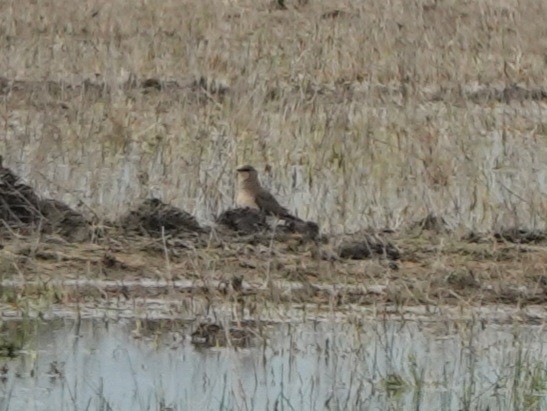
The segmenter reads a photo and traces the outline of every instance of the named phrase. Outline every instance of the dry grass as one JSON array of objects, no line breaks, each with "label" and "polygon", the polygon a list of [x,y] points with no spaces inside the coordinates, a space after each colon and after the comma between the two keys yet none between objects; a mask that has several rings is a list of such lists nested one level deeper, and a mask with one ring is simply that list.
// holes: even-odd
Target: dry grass
[{"label": "dry grass", "polygon": [[397,307],[420,305],[473,307],[485,304],[544,304],[547,300],[547,254],[545,244],[515,244],[490,241],[478,244],[455,240],[449,236],[437,235],[434,241],[393,234],[392,240],[402,252],[402,260],[394,262],[378,256],[360,261],[319,257],[333,245],[302,243],[295,241],[251,244],[243,239],[221,239],[204,234],[199,242],[193,242],[119,236],[111,234],[103,244],[68,244],[53,237],[39,239],[20,238],[5,242],[0,254],[3,271],[2,281],[5,301],[10,295],[9,290],[31,300],[37,295],[49,302],[100,301],[121,298],[160,297],[168,302],[170,293],[218,307],[228,302],[241,303],[253,316],[253,310],[264,309],[271,303],[281,306],[307,304],[325,309],[329,307],[344,311],[352,306]]},{"label": "dry grass", "polygon": [[0,7],[0,70],[6,78],[0,82],[0,150],[9,165],[44,194],[95,211],[99,216],[112,217],[126,211],[130,202],[153,194],[206,220],[233,203],[233,170],[238,163],[255,163],[265,172],[263,179],[301,217],[318,220],[325,231],[346,231],[364,227],[398,226],[430,212],[443,215],[451,225],[484,230],[505,226],[545,227],[547,211],[547,124],[546,99],[547,31],[543,17],[547,11],[545,1],[345,1],[287,1],[288,10],[278,10],[268,1],[175,1],[148,2],[91,0],[64,4],[5,0]]}]

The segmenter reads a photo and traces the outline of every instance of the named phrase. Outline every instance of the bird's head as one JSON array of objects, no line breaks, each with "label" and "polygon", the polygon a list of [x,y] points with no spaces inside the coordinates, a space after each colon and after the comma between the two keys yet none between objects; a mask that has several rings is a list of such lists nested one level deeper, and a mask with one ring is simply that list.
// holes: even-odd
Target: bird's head
[{"label": "bird's head", "polygon": [[253,166],[249,165],[244,165],[237,168],[238,180],[242,183],[258,181],[258,174],[256,170]]}]

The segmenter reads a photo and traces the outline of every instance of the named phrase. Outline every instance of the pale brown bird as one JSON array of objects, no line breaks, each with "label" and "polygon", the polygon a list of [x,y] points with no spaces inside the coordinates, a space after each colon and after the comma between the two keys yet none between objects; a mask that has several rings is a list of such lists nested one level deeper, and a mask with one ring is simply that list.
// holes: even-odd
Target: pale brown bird
[{"label": "pale brown bird", "polygon": [[273,215],[280,218],[289,219],[298,219],[291,215],[287,209],[279,204],[275,197],[261,186],[258,178],[258,174],[255,168],[249,165],[244,165],[237,168],[238,176],[238,191],[236,199],[236,203],[238,207],[255,209],[263,212],[268,215]]}]

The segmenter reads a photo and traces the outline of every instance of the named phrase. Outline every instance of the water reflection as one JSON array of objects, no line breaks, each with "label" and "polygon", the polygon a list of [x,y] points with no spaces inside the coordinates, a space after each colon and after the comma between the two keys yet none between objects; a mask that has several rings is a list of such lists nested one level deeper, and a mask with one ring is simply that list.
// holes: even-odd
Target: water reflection
[{"label": "water reflection", "polygon": [[18,358],[1,358],[2,377],[0,406],[1,410],[141,410],[294,409],[298,410],[339,409],[436,409],[440,410],[477,409],[547,408],[546,331],[540,327],[519,325],[478,325],[467,322],[440,322],[422,323],[372,320],[358,325],[326,322],[286,324],[269,328],[267,341],[252,348],[205,348],[193,345],[188,337],[196,326],[173,322],[147,327],[136,327],[134,321],[112,324],[92,320],[81,322],[58,321],[11,324],[3,333],[8,339],[24,327],[28,337]]}]

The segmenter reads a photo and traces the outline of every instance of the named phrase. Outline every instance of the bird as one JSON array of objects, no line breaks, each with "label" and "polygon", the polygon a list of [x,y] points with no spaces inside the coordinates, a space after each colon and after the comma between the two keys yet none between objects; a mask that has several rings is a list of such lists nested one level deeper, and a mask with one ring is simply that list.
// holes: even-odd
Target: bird
[{"label": "bird", "polygon": [[244,165],[237,168],[238,178],[238,190],[236,198],[236,206],[243,208],[248,208],[261,211],[268,215],[272,215],[281,219],[300,220],[296,217],[289,213],[288,209],[280,205],[273,195],[262,187],[259,181],[257,169],[250,165]]}]

